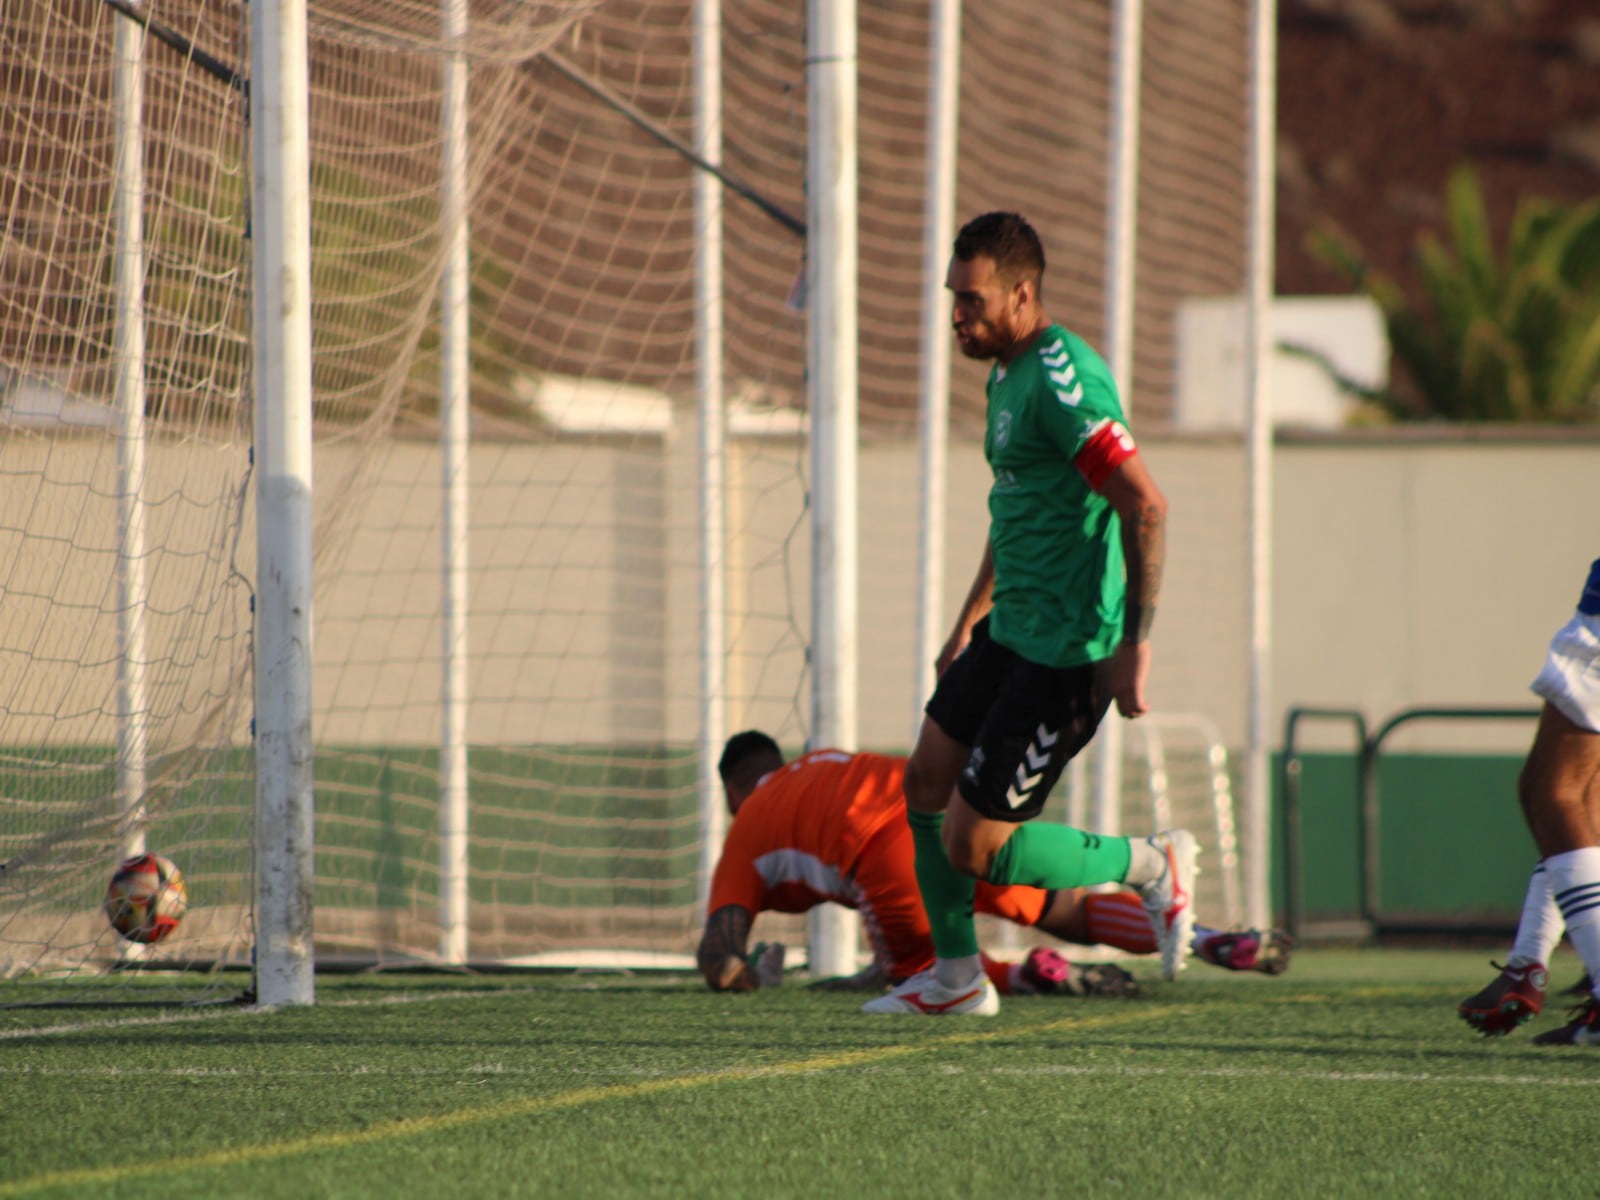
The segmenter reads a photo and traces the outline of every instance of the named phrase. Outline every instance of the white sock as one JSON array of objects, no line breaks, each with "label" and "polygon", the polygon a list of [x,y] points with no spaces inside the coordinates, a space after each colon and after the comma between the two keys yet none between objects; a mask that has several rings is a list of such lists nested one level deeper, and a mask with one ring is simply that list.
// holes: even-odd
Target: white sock
[{"label": "white sock", "polygon": [[1565,928],[1561,913],[1554,900],[1545,864],[1541,861],[1534,869],[1530,878],[1514,944],[1506,965],[1510,967],[1522,967],[1534,962],[1547,966]]},{"label": "white sock", "polygon": [[1565,921],[1567,936],[1580,957],[1594,984],[1600,985],[1600,845],[1550,856],[1544,860],[1551,891]]},{"label": "white sock", "polygon": [[1124,882],[1131,887],[1139,887],[1161,879],[1169,866],[1166,854],[1154,846],[1147,838],[1128,838],[1130,850],[1130,863]]},{"label": "white sock", "polygon": [[959,989],[968,986],[984,974],[980,954],[951,958],[936,958],[934,970],[937,981],[946,988]]}]

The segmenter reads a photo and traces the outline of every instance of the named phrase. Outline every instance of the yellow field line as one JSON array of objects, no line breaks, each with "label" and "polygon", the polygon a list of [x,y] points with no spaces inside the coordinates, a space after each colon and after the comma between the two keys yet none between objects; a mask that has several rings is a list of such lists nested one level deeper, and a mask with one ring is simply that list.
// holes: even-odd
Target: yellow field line
[{"label": "yellow field line", "polygon": [[431,1116],[391,1120],[360,1129],[334,1131],[157,1160],[143,1160],[106,1166],[49,1172],[0,1184],[0,1196],[14,1196],[47,1189],[110,1183],[151,1175],[170,1175],[196,1169],[237,1166],[320,1151],[344,1149],[442,1132],[471,1125],[730,1082],[813,1073],[873,1064],[925,1051],[1065,1029],[1085,1031],[1167,1017],[1180,1010],[1173,1007],[1141,1008],[1136,1011],[1093,1017],[1069,1016],[1037,1026],[969,1029],[929,1040],[834,1053],[769,1065],[676,1076],[628,1084],[578,1088],[550,1096],[527,1098]]}]

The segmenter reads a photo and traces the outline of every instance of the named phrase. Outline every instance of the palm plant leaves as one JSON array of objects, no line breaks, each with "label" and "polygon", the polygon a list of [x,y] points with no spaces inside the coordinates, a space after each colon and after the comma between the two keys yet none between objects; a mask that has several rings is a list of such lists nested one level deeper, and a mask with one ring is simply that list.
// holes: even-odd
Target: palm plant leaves
[{"label": "palm plant leaves", "polygon": [[1591,291],[1571,323],[1572,333],[1562,344],[1562,351],[1553,369],[1553,393],[1562,408],[1552,412],[1552,418],[1562,420],[1595,420],[1600,410],[1600,291]]},{"label": "palm plant leaves", "polygon": [[1458,170],[1452,176],[1447,186],[1447,215],[1459,269],[1456,274],[1464,288],[1477,303],[1491,303],[1499,286],[1499,267],[1496,263],[1489,220],[1481,192],[1471,172]]},{"label": "palm plant leaves", "polygon": [[1483,194],[1471,169],[1463,166],[1452,175],[1446,193],[1447,242],[1430,232],[1417,240],[1416,259],[1422,303],[1414,303],[1393,280],[1372,268],[1355,244],[1329,229],[1312,234],[1312,251],[1368,293],[1383,314],[1393,353],[1413,385],[1409,391],[1385,390],[1375,399],[1397,419],[1552,421],[1600,420],[1600,198],[1574,207],[1530,199],[1519,206],[1507,238],[1504,257],[1497,255]]}]

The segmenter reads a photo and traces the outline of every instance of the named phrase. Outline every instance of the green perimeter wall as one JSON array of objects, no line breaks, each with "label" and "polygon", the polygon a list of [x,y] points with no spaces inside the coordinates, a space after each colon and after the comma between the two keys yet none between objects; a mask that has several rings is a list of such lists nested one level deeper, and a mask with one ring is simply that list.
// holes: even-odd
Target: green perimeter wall
[{"label": "green perimeter wall", "polygon": [[[1378,764],[1379,840],[1379,920],[1514,929],[1536,852],[1516,799],[1516,782],[1523,756],[1385,753]],[[1355,754],[1301,754],[1301,913],[1306,924],[1351,919],[1360,913],[1358,768]],[[1281,915],[1288,909],[1283,867],[1282,756],[1274,761],[1274,908]]]},{"label": "green perimeter wall", "polygon": [[[582,907],[692,901],[696,863],[696,779],[693,748],[634,747],[619,755],[590,749],[473,746],[472,895],[476,901]],[[1535,852],[1515,798],[1521,755],[1385,753],[1379,761],[1380,918],[1454,926],[1514,927]],[[323,748],[316,757],[318,904],[401,908],[437,891],[437,753],[427,748]],[[1355,754],[1316,752],[1301,754],[1301,915],[1307,925],[1350,920],[1360,914],[1357,765]],[[203,814],[178,805],[156,816],[151,845],[191,847],[185,865],[198,867],[198,842],[220,838],[241,846],[249,832],[249,763],[243,755],[230,774],[239,784],[231,802]],[[1281,755],[1273,769],[1273,900],[1278,920],[1286,915]]]}]

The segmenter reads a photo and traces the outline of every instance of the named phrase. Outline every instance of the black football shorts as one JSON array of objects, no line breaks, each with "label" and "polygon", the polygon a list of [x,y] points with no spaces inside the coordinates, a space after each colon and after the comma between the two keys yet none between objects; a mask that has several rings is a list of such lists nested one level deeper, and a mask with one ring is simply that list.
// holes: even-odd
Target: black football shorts
[{"label": "black football shorts", "polygon": [[961,795],[981,816],[1020,823],[1038,815],[1067,762],[1090,742],[1110,703],[1096,695],[1096,663],[1057,669],[1036,664],[989,639],[987,617],[974,626],[971,641],[940,678],[925,711],[949,737],[973,749],[958,784]]}]

